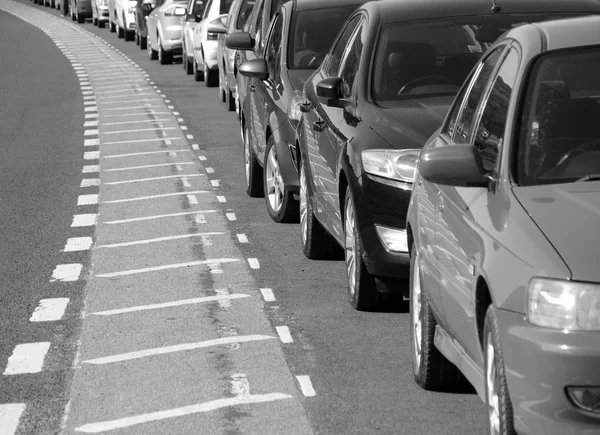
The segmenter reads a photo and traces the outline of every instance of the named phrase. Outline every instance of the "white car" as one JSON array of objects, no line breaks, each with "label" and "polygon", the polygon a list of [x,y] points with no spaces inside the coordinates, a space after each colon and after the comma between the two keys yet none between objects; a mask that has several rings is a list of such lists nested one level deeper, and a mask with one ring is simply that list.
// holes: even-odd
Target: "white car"
[{"label": "white car", "polygon": [[192,42],[194,30],[197,25],[201,20],[208,0],[190,0],[187,9],[187,14],[182,22],[182,65],[187,74],[193,74],[193,42]]},{"label": "white car", "polygon": [[146,17],[147,29],[147,50],[150,61],[158,59],[160,64],[171,64],[174,56],[182,54],[182,18],[187,14],[187,0],[157,0],[155,9]]},{"label": "white car", "polygon": [[92,18],[93,24],[101,28],[104,28],[106,23],[108,23],[109,18],[108,5],[108,0],[92,0]]},{"label": "white car", "polygon": [[109,22],[110,32],[117,32],[117,36],[120,38],[125,38],[126,41],[133,41],[135,37],[135,13],[137,4],[136,0],[108,0]]},{"label": "white car", "polygon": [[219,78],[217,53],[218,41],[218,35],[226,32],[225,21],[233,0],[208,0],[202,19],[194,29],[193,40],[193,68],[194,76],[197,81],[205,81],[206,86],[210,87],[218,85]]}]

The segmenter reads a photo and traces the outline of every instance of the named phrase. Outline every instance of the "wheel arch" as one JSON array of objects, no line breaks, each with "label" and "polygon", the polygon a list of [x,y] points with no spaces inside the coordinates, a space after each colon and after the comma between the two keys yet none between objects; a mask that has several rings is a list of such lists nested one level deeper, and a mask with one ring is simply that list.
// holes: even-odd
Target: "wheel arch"
[{"label": "wheel arch", "polygon": [[341,220],[343,224],[345,217],[345,213],[346,191],[349,184],[348,182],[347,175],[342,167],[338,176],[338,194],[340,210]]},{"label": "wheel arch", "polygon": [[489,306],[493,304],[488,284],[486,280],[483,276],[479,276],[477,280],[475,292],[475,310],[477,330],[480,345],[483,346],[483,333],[486,313]]}]

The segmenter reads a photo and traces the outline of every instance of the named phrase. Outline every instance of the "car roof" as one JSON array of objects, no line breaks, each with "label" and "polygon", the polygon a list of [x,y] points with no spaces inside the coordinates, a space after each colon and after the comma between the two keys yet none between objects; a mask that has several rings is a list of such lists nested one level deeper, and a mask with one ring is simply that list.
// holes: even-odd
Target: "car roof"
[{"label": "car roof", "polygon": [[[479,15],[487,15],[492,14],[493,0],[377,0],[365,4],[366,9],[378,9],[381,16],[382,23],[387,23],[425,19]],[[495,4],[500,8],[500,14],[527,13],[564,12],[581,12],[600,13],[600,0],[495,0]]]},{"label": "car roof", "polygon": [[[600,16],[595,15],[586,17],[568,18],[548,21],[533,24],[540,32],[546,44],[546,50],[555,50],[583,46],[600,45]],[[507,35],[509,37],[510,31]]]},{"label": "car roof", "polygon": [[309,10],[320,9],[350,5],[348,6],[354,5],[358,6],[363,4],[367,0],[294,0],[295,8],[296,11]]}]

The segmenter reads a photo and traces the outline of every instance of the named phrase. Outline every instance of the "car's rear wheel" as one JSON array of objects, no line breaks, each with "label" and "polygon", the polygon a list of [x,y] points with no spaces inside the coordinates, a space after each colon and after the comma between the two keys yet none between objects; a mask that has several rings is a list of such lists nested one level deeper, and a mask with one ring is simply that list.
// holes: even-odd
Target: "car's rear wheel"
[{"label": "car's rear wheel", "polygon": [[77,21],[80,25],[81,24],[85,23],[85,16],[83,16],[79,14],[77,14]]},{"label": "car's rear wheel", "polygon": [[141,36],[140,37],[140,49],[145,50],[143,49],[147,49],[147,37]]},{"label": "car's rear wheel", "polygon": [[434,344],[434,336],[437,323],[432,309],[426,295],[426,290],[422,284],[420,266],[416,245],[412,245],[410,259],[409,296],[410,300],[411,336],[412,364],[414,377],[417,384],[427,390],[437,390],[449,385],[457,383],[461,378],[460,373],[456,367],[441,354]]},{"label": "car's rear wheel", "polygon": [[120,26],[118,26],[117,29],[117,37],[120,38],[124,38],[125,34],[125,29]]},{"label": "car's rear wheel", "polygon": [[219,97],[221,102],[224,103],[227,101],[226,92],[220,84],[219,89]]},{"label": "car's rear wheel", "polygon": [[135,34],[133,31],[125,30],[125,41],[133,41],[135,38]]},{"label": "car's rear wheel", "polygon": [[204,65],[203,72],[205,84],[206,87],[215,87],[218,83],[218,71],[213,70],[209,69],[209,68],[206,61],[204,59]]},{"label": "car's rear wheel", "polygon": [[195,72],[194,71],[193,65],[186,53],[184,48],[183,55],[183,59],[182,61],[183,67],[187,75],[191,75]]},{"label": "car's rear wheel", "polygon": [[263,172],[257,160],[251,145],[251,137],[248,126],[245,126],[243,133],[244,156],[245,168],[246,190],[249,197],[261,197],[264,195],[263,186]]},{"label": "car's rear wheel", "polygon": [[493,435],[511,435],[516,434],[514,429],[512,404],[509,395],[501,346],[499,340],[499,329],[494,307],[490,305],[486,313],[484,325],[483,347],[484,359],[485,387],[485,401],[488,411],[489,434]]},{"label": "car's rear wheel", "polygon": [[110,23],[109,21],[109,29],[111,33],[115,33],[116,31],[116,24],[111,21]]},{"label": "car's rear wheel", "polygon": [[226,94],[226,102],[225,100],[227,110],[230,111],[235,111],[236,107],[236,104],[235,99],[232,92],[229,90],[227,86],[226,86],[225,90]]},{"label": "car's rear wheel", "polygon": [[274,137],[270,136],[267,143],[265,155],[264,170],[263,181],[264,179],[264,191],[267,209],[270,216],[275,222],[285,223],[288,222],[297,222],[299,213],[298,202],[294,199],[293,195],[285,186],[281,172]]},{"label": "car's rear wheel", "polygon": [[158,53],[158,59],[160,64],[163,65],[171,64],[173,60],[173,56],[172,52],[164,50],[160,36],[157,37]]},{"label": "car's rear wheel", "polygon": [[105,22],[103,21],[98,20],[98,27],[100,28],[104,28],[105,26]]},{"label": "car's rear wheel", "polygon": [[197,62],[195,58],[193,60],[193,76],[195,81],[198,82],[202,81],[204,76],[203,77],[203,72],[200,70],[199,70]]},{"label": "car's rear wheel", "polygon": [[348,282],[348,294],[351,305],[357,310],[372,310],[377,304],[379,297],[376,285],[375,278],[369,273],[363,260],[363,247],[359,232],[354,201],[350,187],[347,187],[345,199],[344,218],[345,250],[345,258]]},{"label": "car's rear wheel", "polygon": [[92,21],[93,25],[96,26],[98,25],[98,20],[97,18],[93,18]]},{"label": "car's rear wheel", "polygon": [[158,59],[158,52],[152,48],[150,41],[146,38],[146,47],[149,59],[151,60],[155,60]]}]

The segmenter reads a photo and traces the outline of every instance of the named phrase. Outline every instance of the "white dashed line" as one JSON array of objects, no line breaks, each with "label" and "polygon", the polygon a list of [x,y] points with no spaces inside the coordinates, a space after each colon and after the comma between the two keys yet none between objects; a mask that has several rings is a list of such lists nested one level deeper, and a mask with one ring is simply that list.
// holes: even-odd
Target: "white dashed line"
[{"label": "white dashed line", "polygon": [[84,136],[95,136],[99,134],[99,130],[97,129],[90,129],[88,130],[84,130]]},{"label": "white dashed line", "polygon": [[253,269],[258,269],[260,268],[260,264],[257,258],[248,258],[248,261],[247,259],[249,266]]},{"label": "white dashed line", "polygon": [[304,396],[307,397],[312,397],[316,396],[316,393],[314,389],[309,375],[300,375],[296,377],[298,382],[301,390]]},{"label": "white dashed line", "polygon": [[200,150],[199,149],[199,145],[197,144],[192,144],[192,149],[196,151]]},{"label": "white dashed line", "polygon": [[187,195],[187,197],[189,204],[193,205],[197,205],[198,204],[198,200],[196,196],[194,195]]},{"label": "white dashed line", "polygon": [[282,343],[293,343],[293,339],[292,337],[288,326],[277,326],[276,329]]},{"label": "white dashed line", "polygon": [[89,119],[98,118],[98,113],[87,113],[89,114],[85,114],[85,119]]},{"label": "white dashed line", "polygon": [[230,386],[230,391],[233,395],[238,397],[243,396],[250,396],[250,388],[249,381],[246,374],[239,373],[231,375]]},{"label": "white dashed line", "polygon": [[103,172],[111,172],[131,170],[145,169],[150,168],[163,167],[167,167],[185,165],[192,165],[195,163],[191,162],[182,162],[178,163],[171,163],[157,164],[138,166],[123,167],[119,168],[104,169]]},{"label": "white dashed line", "polygon": [[84,227],[95,226],[96,224],[97,218],[97,214],[79,214],[73,216],[73,221],[71,225],[71,227]]},{"label": "white dashed line", "polygon": [[96,173],[100,171],[100,166],[98,165],[84,165],[82,169],[82,173]]},{"label": "white dashed line", "polygon": [[207,222],[205,217],[204,214],[200,213],[201,214],[197,214],[194,219],[197,224],[206,224]]},{"label": "white dashed line", "polygon": [[219,187],[220,185],[220,180],[210,180],[212,186],[215,187]]},{"label": "white dashed line", "polygon": [[207,159],[204,155],[200,155],[199,157],[198,155],[198,159],[201,161],[206,161]]},{"label": "white dashed line", "polygon": [[82,264],[73,263],[71,264],[65,264],[57,265],[54,270],[50,282],[58,281],[67,282],[78,281],[82,268]]},{"label": "white dashed line", "polygon": [[68,239],[64,248],[64,252],[72,252],[85,251],[90,250],[93,243],[92,237],[76,237]]},{"label": "white dashed line", "polygon": [[243,234],[237,234],[238,241],[241,243],[248,243],[248,239],[246,235],[242,233]]},{"label": "white dashed line", "polygon": [[78,198],[77,204],[78,206],[85,205],[93,205],[98,204],[98,194],[88,194],[86,195],[80,195]]},{"label": "white dashed line", "polygon": [[226,217],[227,217],[229,221],[236,221],[237,219],[235,213],[229,212],[227,214],[226,212]]},{"label": "white dashed line", "polygon": [[192,140],[194,138],[192,134],[187,134],[186,137],[188,140]]},{"label": "white dashed line", "polygon": [[41,299],[38,306],[34,311],[30,319],[31,322],[43,322],[58,321],[63,317],[69,302],[69,298],[54,298],[50,299]]},{"label": "white dashed line", "polygon": [[132,275],[136,274],[153,272],[158,271],[176,269],[204,265],[228,263],[240,261],[238,259],[226,258],[222,258],[218,259],[204,260],[191,262],[172,264],[131,270],[108,273],[98,274],[94,275],[97,277],[107,278]]},{"label": "white dashed line", "polygon": [[97,112],[97,106],[87,106],[89,107],[84,107],[84,112]]},{"label": "white dashed line", "polygon": [[179,137],[165,137],[161,138],[141,139],[140,139],[121,141],[103,142],[104,145],[116,145],[129,144],[138,143],[155,142],[159,142],[167,140],[183,140],[183,138]]},{"label": "white dashed line", "polygon": [[82,179],[80,186],[82,188],[88,187],[92,187],[99,186],[100,184],[100,179],[96,178],[84,178],[86,179]]},{"label": "white dashed line", "polygon": [[4,434],[11,435],[15,434],[19,425],[20,418],[26,407],[25,403],[10,403],[8,404],[0,404],[0,426],[2,429]]},{"label": "white dashed line", "polygon": [[188,174],[184,175],[174,175],[155,177],[146,178],[138,179],[125,180],[109,182],[103,183],[106,185],[115,185],[135,183],[161,180],[179,178],[197,177],[204,176],[204,174]]},{"label": "white dashed line", "polygon": [[35,343],[30,343],[20,344],[16,346],[8,360],[4,375],[14,375],[30,373],[37,373],[42,371],[45,358],[50,346],[50,342],[37,342]]},{"label": "white dashed line", "polygon": [[263,298],[265,301],[266,302],[274,302],[276,299],[273,292],[271,288],[261,288],[260,290],[263,296]]},{"label": "white dashed line", "polygon": [[175,127],[157,127],[153,128],[137,129],[128,130],[124,130],[105,132],[105,134],[121,134],[139,132],[156,131],[173,130],[177,128]]},{"label": "white dashed line", "polygon": [[93,151],[89,152],[84,152],[84,157],[83,155],[84,160],[94,160],[99,159],[100,155],[100,152],[98,151]]},{"label": "white dashed line", "polygon": [[226,203],[226,198],[223,196],[217,196],[217,200],[221,203]]},{"label": "white dashed line", "polygon": [[93,120],[89,121],[85,121],[84,124],[84,128],[87,127],[93,127],[98,126],[98,120]]},{"label": "white dashed line", "polygon": [[214,173],[214,169],[211,167],[206,167],[205,169],[207,173],[212,174],[210,173]]}]

